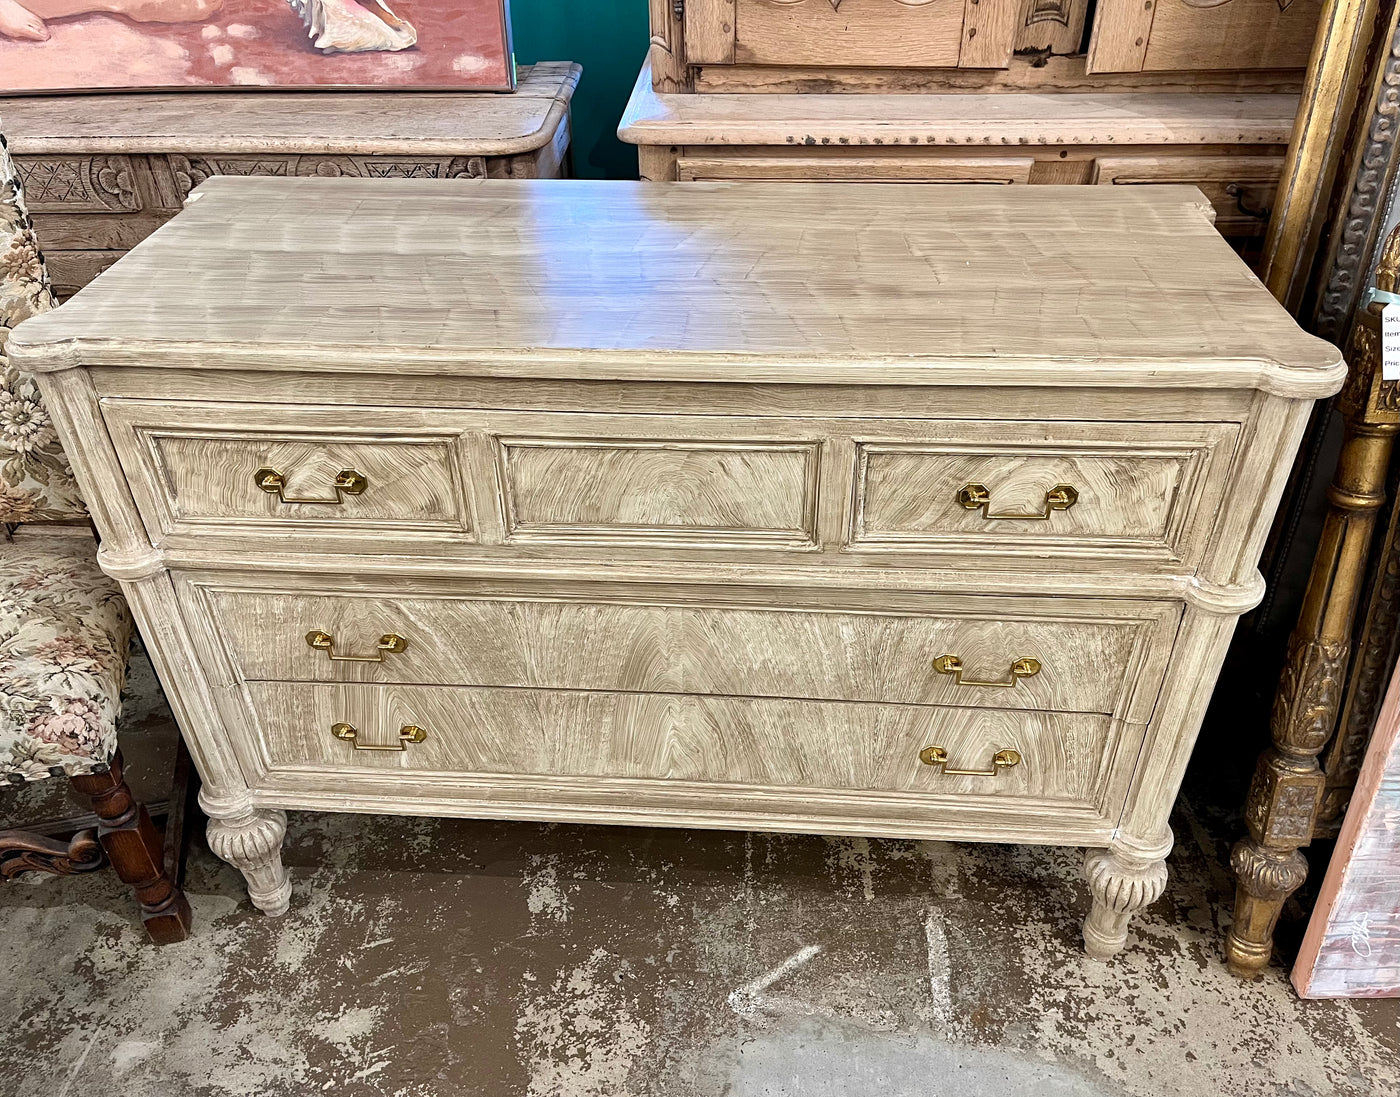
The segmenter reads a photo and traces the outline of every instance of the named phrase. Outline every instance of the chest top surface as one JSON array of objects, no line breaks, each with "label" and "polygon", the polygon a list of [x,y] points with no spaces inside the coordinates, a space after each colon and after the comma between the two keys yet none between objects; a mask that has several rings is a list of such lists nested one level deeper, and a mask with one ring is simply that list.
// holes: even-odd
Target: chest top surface
[{"label": "chest top surface", "polygon": [[1104,383],[1250,385],[1314,396],[1336,389],[1344,368],[1336,349],[1302,332],[1208,223],[1201,194],[1191,187],[941,187],[912,184],[656,184],[578,181],[428,181],[220,178],[200,186],[184,211],[62,308],[24,324],[9,344],[21,366],[40,370],[87,364],[363,370],[376,365],[530,376],[711,380],[967,383],[987,371],[1013,383],[1066,383],[1075,376]]}]

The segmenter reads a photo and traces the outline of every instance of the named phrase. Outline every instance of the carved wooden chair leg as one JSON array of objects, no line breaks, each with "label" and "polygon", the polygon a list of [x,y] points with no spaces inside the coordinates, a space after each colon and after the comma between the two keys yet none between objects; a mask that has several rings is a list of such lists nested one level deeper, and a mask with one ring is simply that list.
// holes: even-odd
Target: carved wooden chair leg
[{"label": "carved wooden chair leg", "polygon": [[[1317,759],[1337,726],[1355,614],[1363,584],[1377,513],[1385,501],[1385,478],[1400,419],[1395,382],[1383,382],[1380,366],[1379,306],[1374,304],[1356,320],[1348,356],[1351,372],[1337,405],[1346,419],[1343,445],[1329,493],[1329,506],[1298,624],[1290,638],[1287,657],[1271,716],[1272,744],[1260,758],[1247,796],[1245,814],[1249,835],[1235,846],[1230,859],[1238,884],[1233,925],[1226,940],[1227,962],[1236,975],[1253,976],[1269,964],[1274,931],[1286,898],[1306,881],[1308,865],[1300,850],[1312,840],[1326,781]],[[1393,233],[1380,267],[1389,280],[1380,287],[1393,292],[1400,267],[1400,234]]]},{"label": "carved wooden chair leg", "polygon": [[90,798],[100,821],[98,839],[118,876],[132,887],[141,905],[143,921],[151,938],[158,944],[174,943],[188,938],[192,919],[189,903],[167,874],[164,865],[163,842],[145,807],[134,800],[122,774],[122,758],[119,750],[106,773],[72,777],[73,787]]}]

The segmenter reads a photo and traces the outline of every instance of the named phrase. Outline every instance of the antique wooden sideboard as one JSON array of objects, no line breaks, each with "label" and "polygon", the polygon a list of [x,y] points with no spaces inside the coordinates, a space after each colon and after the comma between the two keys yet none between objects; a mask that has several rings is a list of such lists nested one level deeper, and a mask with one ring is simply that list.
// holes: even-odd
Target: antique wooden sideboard
[{"label": "antique wooden sideboard", "polygon": [[187,209],[65,307],[20,326],[9,343],[16,363],[35,372],[102,533],[101,566],[121,581],[203,778],[211,849],[243,870],[258,907],[281,913],[291,893],[279,852],[288,807],[1079,845],[1088,848],[1087,951],[1105,957],[1125,944],[1128,920],[1166,887],[1170,811],[1236,621],[1263,593],[1257,562],[1313,401],[1341,386],[1345,368],[1335,348],[1302,332],[1211,227],[1209,206],[1193,187],[935,188],[912,186],[215,179],[194,190]]},{"label": "antique wooden sideboard", "polygon": [[652,0],[652,46],[618,133],[639,148],[640,176],[648,180],[784,179],[945,183],[1130,185],[1179,182],[1198,186],[1215,205],[1220,231],[1250,253],[1263,236],[1297,110],[1298,95],[1321,5],[1319,0],[1230,0],[1206,6],[1179,0],[1100,0],[1087,28],[1085,0],[936,0]]},{"label": "antique wooden sideboard", "polygon": [[518,91],[512,94],[392,92],[232,92],[28,97],[0,99],[0,110],[58,297],[70,296],[176,213],[193,187],[217,175],[397,178],[552,178],[569,174],[570,105],[582,68],[566,61],[521,66]]}]

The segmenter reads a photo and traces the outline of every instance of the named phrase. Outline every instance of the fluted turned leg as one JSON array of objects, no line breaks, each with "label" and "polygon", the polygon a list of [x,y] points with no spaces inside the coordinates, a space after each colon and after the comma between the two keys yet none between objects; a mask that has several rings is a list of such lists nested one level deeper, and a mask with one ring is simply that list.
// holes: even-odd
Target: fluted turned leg
[{"label": "fluted turned leg", "polygon": [[1084,864],[1084,873],[1091,895],[1091,909],[1083,925],[1084,951],[1094,959],[1108,959],[1120,951],[1126,943],[1128,925],[1132,916],[1158,899],[1164,891],[1168,875],[1164,857],[1140,857],[1123,850],[1113,848],[1088,850]]},{"label": "fluted turned leg", "polygon": [[286,912],[290,903],[291,884],[281,858],[281,847],[286,829],[286,814],[280,810],[252,809],[227,817],[211,817],[207,833],[209,846],[215,855],[238,868],[245,878],[252,904],[267,915],[275,917]]},{"label": "fluted turned leg", "polygon": [[123,760],[119,752],[112,758],[108,772],[72,777],[72,787],[90,799],[99,820],[97,838],[118,877],[132,888],[140,904],[142,920],[151,939],[159,944],[175,943],[188,938],[192,920],[191,908],[183,893],[165,872],[162,840],[144,805],[135,801],[123,775]]}]

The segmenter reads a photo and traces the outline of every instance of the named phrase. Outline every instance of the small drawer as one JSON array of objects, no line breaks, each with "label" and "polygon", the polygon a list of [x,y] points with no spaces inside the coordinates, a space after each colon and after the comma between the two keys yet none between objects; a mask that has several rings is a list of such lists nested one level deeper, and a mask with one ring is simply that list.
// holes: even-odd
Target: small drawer
[{"label": "small drawer", "polygon": [[1180,610],[1174,603],[1111,603],[911,595],[863,599],[869,609],[840,609],[840,597],[790,594],[790,605],[735,605],[733,592],[710,593],[643,587],[620,594],[587,585],[474,584],[480,593],[469,597],[423,585],[415,595],[401,590],[307,593],[318,580],[307,579],[297,588],[253,590],[216,575],[190,584],[193,599],[222,638],[240,676],[247,679],[456,685],[786,697],[1101,713],[1145,720],[1154,699]]},{"label": "small drawer", "polygon": [[[560,778],[618,779],[911,794],[957,801],[996,800],[1097,806],[1119,798],[1109,791],[1124,788],[1141,740],[1141,726],[1093,715],[831,702],[795,699],[460,687],[341,685],[258,682],[249,685],[265,755],[274,773],[279,769],[442,775],[492,774],[511,779]],[[607,792],[601,786],[591,794],[595,802]]]},{"label": "small drawer", "polygon": [[416,531],[470,541],[473,529],[462,476],[466,466],[457,434],[427,424],[422,414],[383,408],[363,417],[365,428],[346,427],[343,409],[293,408],[232,404],[157,404],[145,401],[104,401],[104,413],[140,510],[153,538],[178,533],[296,529],[370,536],[387,531]]},{"label": "small drawer", "polygon": [[1081,554],[1187,559],[1198,515],[1213,517],[1221,496],[1221,472],[1239,432],[1234,424],[1006,423],[958,424],[954,436],[941,443],[868,439],[857,440],[855,486],[849,545],[853,550],[920,551],[957,549],[975,552],[1072,550]]}]

